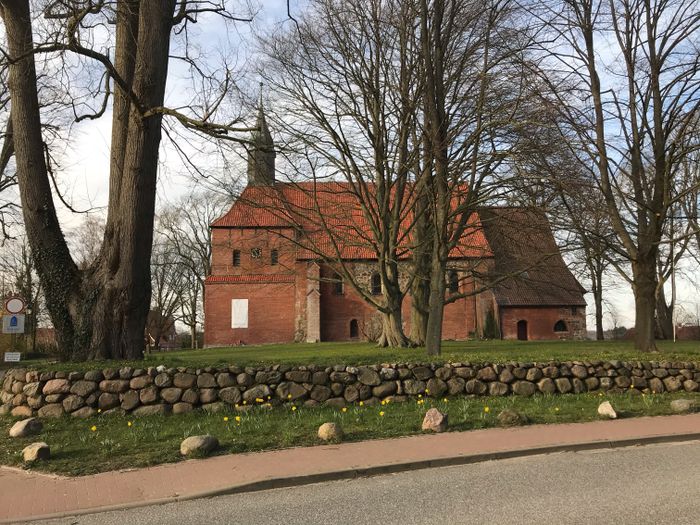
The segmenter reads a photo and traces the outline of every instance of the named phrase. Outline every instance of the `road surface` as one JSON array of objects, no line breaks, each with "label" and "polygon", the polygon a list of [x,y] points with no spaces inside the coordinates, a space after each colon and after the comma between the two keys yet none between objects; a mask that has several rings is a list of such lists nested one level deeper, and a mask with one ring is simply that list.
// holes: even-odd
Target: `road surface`
[{"label": "road surface", "polygon": [[111,525],[278,524],[290,525],[313,524],[453,524],[457,523],[522,524],[564,523],[569,524],[700,524],[700,442],[690,442],[537,456],[426,470],[190,501],[41,522],[47,524]]}]

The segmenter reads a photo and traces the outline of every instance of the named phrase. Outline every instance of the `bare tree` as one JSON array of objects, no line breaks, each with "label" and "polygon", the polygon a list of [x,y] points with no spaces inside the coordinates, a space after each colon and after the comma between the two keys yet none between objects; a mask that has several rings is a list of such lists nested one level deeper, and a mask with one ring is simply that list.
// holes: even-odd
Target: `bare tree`
[{"label": "bare tree", "polygon": [[152,287],[151,308],[147,325],[148,331],[149,345],[157,351],[160,347],[161,338],[167,329],[172,327],[175,321],[176,313],[182,305],[183,292],[187,285],[187,270],[181,263],[176,252],[172,248],[167,239],[157,238],[154,244],[151,260],[151,273]]},{"label": "bare tree", "polygon": [[[53,2],[45,6],[22,0],[3,0],[0,4],[7,44],[2,51],[9,68],[12,132],[24,224],[56,332],[59,346],[70,359],[141,357],[144,328],[149,305],[151,287],[149,267],[152,243],[158,154],[164,117],[193,132],[234,139],[241,130],[224,105],[233,83],[227,67],[220,76],[204,75],[203,83],[210,89],[201,90],[198,99],[177,110],[164,104],[170,60],[183,60],[194,74],[198,74],[197,60],[188,55],[189,24],[215,16],[231,22],[237,19],[222,2],[185,1],[93,3]],[[60,227],[52,195],[51,166],[45,154],[35,58],[39,53],[58,60],[69,56],[98,69],[97,77],[106,79],[93,89],[90,100],[99,100],[97,107],[76,103],[76,120],[101,117],[112,101],[112,130],[108,210],[104,237],[97,261],[82,271],[75,262]],[[104,53],[99,36],[106,34],[113,47]],[[182,55],[175,55],[170,42],[180,43]],[[33,18],[43,15],[45,24],[33,24]]]},{"label": "bare tree", "polygon": [[[507,163],[518,149],[519,120],[528,109],[524,103],[528,95],[528,87],[523,76],[527,71],[521,64],[526,58],[529,31],[519,23],[515,2],[504,0],[474,2],[467,0],[421,0],[420,17],[421,52],[425,79],[422,131],[426,165],[423,171],[430,198],[429,211],[433,236],[430,275],[429,315],[427,324],[426,345],[428,354],[440,354],[444,304],[464,297],[465,293],[453,294],[446,298],[446,276],[448,261],[465,237],[479,232],[481,228],[476,213],[480,207],[497,201],[503,189]],[[466,294],[474,293],[482,287],[474,277],[479,268],[467,259],[463,273],[472,280]]]},{"label": "bare tree", "polygon": [[559,107],[577,135],[578,146],[585,151],[603,196],[609,218],[625,257],[631,266],[631,282],[635,298],[635,347],[643,352],[657,350],[654,340],[655,314],[659,279],[657,270],[658,252],[671,207],[677,202],[679,192],[673,193],[679,167],[692,150],[686,146],[685,138],[696,124],[700,103],[700,73],[697,41],[700,36],[700,13],[694,0],[564,0],[557,2],[537,2],[530,12],[543,23],[542,42],[547,79],[561,101]]},{"label": "bare tree", "polygon": [[[401,305],[408,286],[402,282],[400,260],[407,258],[407,237],[412,219],[412,188],[410,183],[419,150],[414,142],[422,76],[418,68],[420,57],[415,31],[417,3],[412,1],[381,0],[359,3],[346,0],[314,0],[292,31],[268,38],[263,47],[268,59],[261,73],[280,100],[277,105],[277,125],[288,138],[287,150],[301,177],[310,181],[341,180],[331,191],[338,193],[339,209],[319,209],[314,203],[319,199],[314,186],[299,186],[300,191],[309,191],[311,206],[305,210],[294,210],[301,220],[324,235],[302,239],[302,243],[328,265],[364,299],[381,313],[383,326],[379,346],[407,346],[410,342],[403,332]],[[345,251],[348,245],[361,246],[376,259],[382,292],[377,295],[355,273]]]},{"label": "bare tree", "polygon": [[173,259],[172,264],[179,264],[184,274],[180,287],[179,320],[189,328],[192,348],[197,348],[197,327],[203,323],[202,311],[205,291],[204,280],[211,272],[211,233],[210,224],[223,213],[228,205],[228,200],[221,195],[208,191],[192,192],[174,203],[166,205],[166,209],[159,214],[157,231],[166,240]]}]

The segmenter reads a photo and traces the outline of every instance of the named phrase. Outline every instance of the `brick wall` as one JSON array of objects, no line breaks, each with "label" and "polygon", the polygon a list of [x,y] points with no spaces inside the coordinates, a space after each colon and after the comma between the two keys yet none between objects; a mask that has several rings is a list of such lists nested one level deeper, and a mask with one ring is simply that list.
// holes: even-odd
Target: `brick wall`
[{"label": "brick wall", "polygon": [[[528,340],[577,339],[582,339],[586,337],[586,327],[585,308],[576,306],[574,314],[571,307],[510,307],[500,306],[500,314],[501,330],[503,339],[518,339],[517,322],[523,320],[527,322],[527,330]],[[563,332],[554,332],[554,326],[560,319],[566,323],[567,331]]]},{"label": "brick wall", "polygon": [[[251,344],[290,342],[295,341],[295,283],[255,283],[251,284],[207,284],[205,299],[206,322],[205,327],[205,346],[224,346],[242,343]],[[231,328],[231,299],[248,299],[248,328]]]}]

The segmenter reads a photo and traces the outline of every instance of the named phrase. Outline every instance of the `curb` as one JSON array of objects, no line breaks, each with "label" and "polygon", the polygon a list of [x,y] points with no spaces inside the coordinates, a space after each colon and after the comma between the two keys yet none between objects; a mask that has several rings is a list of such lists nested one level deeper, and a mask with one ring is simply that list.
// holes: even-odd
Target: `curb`
[{"label": "curb", "polygon": [[422,460],[320,473],[269,479],[207,491],[179,496],[107,506],[8,520],[0,520],[0,524],[25,523],[114,511],[127,510],[141,507],[229,495],[308,485],[323,482],[345,480],[426,469],[471,464],[489,461],[556,453],[621,448],[636,446],[700,440],[700,432],[653,436],[616,440],[602,440],[560,445],[555,445],[514,450],[447,457],[431,460]]}]

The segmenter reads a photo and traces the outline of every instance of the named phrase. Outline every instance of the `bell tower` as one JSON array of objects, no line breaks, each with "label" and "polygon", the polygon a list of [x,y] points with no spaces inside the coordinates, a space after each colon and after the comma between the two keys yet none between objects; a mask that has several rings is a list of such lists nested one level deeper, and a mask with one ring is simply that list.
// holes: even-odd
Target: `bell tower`
[{"label": "bell tower", "polygon": [[262,99],[262,83],[261,88],[256,128],[251,137],[251,145],[248,151],[248,156],[247,175],[248,185],[254,186],[273,185],[275,181],[275,153],[273,140],[266,122]]}]

